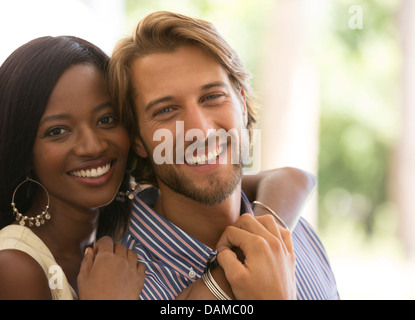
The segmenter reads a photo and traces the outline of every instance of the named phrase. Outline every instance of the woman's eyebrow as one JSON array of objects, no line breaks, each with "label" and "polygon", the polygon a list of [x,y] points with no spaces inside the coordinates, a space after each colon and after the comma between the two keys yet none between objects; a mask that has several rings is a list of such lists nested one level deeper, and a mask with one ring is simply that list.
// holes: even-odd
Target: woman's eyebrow
[{"label": "woman's eyebrow", "polygon": [[97,106],[93,109],[93,112],[96,113],[108,107],[112,107],[112,103],[108,101],[108,102],[103,103]]},{"label": "woman's eyebrow", "polygon": [[[70,115],[65,113],[61,113],[63,114],[58,114],[49,116],[44,118],[41,120],[39,125],[41,125],[47,122],[51,122],[57,120],[66,120],[70,118]],[[112,106],[111,102],[107,102],[103,103],[98,105],[99,106],[94,107],[93,112],[95,113],[99,112],[104,109]]]},{"label": "woman's eyebrow", "polygon": [[57,115],[52,115],[44,118],[40,121],[39,125],[41,125],[47,122],[51,122],[57,120],[64,120],[69,119],[69,115],[67,114],[55,114]]}]

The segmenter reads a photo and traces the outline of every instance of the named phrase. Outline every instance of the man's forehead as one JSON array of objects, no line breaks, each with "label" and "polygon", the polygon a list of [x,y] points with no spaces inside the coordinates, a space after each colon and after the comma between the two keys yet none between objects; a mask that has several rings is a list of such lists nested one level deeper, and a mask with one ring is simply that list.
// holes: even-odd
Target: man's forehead
[{"label": "man's forehead", "polygon": [[184,86],[201,91],[214,86],[230,86],[230,80],[228,74],[221,64],[214,60],[208,55],[203,53],[200,49],[184,47],[173,52],[159,52],[136,58],[131,65],[132,73],[132,87],[135,98],[144,94],[148,95],[151,91],[152,95],[172,95],[175,90]]}]

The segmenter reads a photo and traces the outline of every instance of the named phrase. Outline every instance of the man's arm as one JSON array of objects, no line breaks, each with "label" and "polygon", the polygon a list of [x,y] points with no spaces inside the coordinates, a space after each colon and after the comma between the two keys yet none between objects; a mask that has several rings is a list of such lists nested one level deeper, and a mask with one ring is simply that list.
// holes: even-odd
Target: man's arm
[{"label": "man's arm", "polygon": [[[300,216],[303,207],[317,186],[317,179],[311,174],[303,170],[287,167],[263,172],[255,175],[244,176],[242,180],[242,188],[250,202],[259,201],[266,205],[276,212],[292,231]],[[255,206],[254,210],[255,216],[261,216],[270,213],[261,206]]]}]

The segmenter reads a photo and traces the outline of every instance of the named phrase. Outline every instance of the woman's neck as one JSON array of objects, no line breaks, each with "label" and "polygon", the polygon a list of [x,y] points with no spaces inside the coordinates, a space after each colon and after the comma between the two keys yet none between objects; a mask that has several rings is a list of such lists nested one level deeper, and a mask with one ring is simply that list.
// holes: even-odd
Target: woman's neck
[{"label": "woman's neck", "polygon": [[49,210],[51,218],[39,227],[31,227],[31,229],[45,244],[48,247],[56,261],[62,268],[71,286],[76,290],[76,279],[79,272],[80,265],[86,248],[93,245],[95,241],[98,225],[99,209],[83,209],[70,207],[66,205],[56,203],[51,205]]}]

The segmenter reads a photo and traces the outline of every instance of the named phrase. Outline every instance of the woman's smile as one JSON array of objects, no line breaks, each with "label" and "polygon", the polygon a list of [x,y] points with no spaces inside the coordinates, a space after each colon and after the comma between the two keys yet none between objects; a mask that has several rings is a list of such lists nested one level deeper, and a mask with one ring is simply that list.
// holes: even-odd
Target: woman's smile
[{"label": "woman's smile", "polygon": [[[116,164],[116,160],[96,160],[98,161],[93,161],[79,168],[68,173],[72,177],[78,181],[91,187],[99,187],[105,185],[111,178],[114,171],[114,165]],[[101,163],[106,162],[106,165]]]}]

